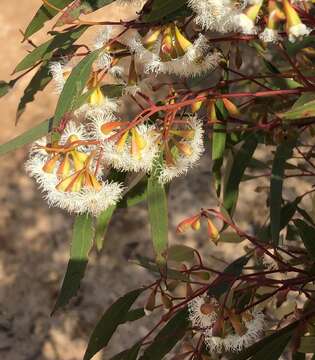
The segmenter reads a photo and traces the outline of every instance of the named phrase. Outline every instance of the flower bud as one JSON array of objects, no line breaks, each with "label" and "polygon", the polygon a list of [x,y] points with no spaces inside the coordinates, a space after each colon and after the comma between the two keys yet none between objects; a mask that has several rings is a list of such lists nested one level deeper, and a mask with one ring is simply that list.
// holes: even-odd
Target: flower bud
[{"label": "flower bud", "polygon": [[[177,234],[182,233],[186,232],[191,226],[194,230],[198,230],[198,225],[200,228],[200,215],[197,215],[186,219],[179,223],[176,230]],[[199,225],[198,223],[199,221]]]},{"label": "flower bud", "polygon": [[150,315],[154,309],[155,308],[156,300],[156,290],[154,289],[150,294],[145,305],[144,310],[146,316]]},{"label": "flower bud", "polygon": [[161,299],[164,306],[164,308],[168,310],[172,308],[173,304],[170,298],[163,293],[162,295],[161,293]]},{"label": "flower bud", "polygon": [[207,221],[207,225],[208,235],[211,241],[212,241],[216,246],[220,238],[220,235],[218,230],[211,220],[208,217]]},{"label": "flower bud", "polygon": [[190,284],[191,283],[186,283],[186,299],[190,299],[193,295],[193,290]]},{"label": "flower bud", "polygon": [[222,98],[223,103],[230,116],[234,117],[238,117],[240,114],[240,112],[236,105],[228,99],[226,98]]}]

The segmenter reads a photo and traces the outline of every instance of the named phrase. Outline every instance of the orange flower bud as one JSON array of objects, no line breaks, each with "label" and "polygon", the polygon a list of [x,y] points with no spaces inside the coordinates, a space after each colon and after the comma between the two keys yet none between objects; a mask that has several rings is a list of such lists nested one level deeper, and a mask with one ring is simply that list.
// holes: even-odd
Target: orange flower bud
[{"label": "orange flower bud", "polygon": [[217,246],[218,240],[219,242],[220,235],[218,230],[211,220],[209,219],[207,219],[207,223],[208,235],[211,241],[215,243]]},{"label": "orange flower bud", "polygon": [[226,98],[222,98],[224,105],[230,116],[235,117],[239,116],[240,114],[240,112],[236,105],[228,99]]},{"label": "orange flower bud", "polygon": [[118,121],[112,121],[110,122],[105,123],[101,126],[101,130],[104,134],[108,134],[112,132],[113,130],[118,129],[125,123]]},{"label": "orange flower bud", "polygon": [[198,224],[195,223],[198,222],[200,223],[200,215],[195,215],[195,216],[188,218],[179,223],[179,224],[176,231],[178,233],[183,233],[188,230],[189,227],[192,227],[195,231],[197,226],[198,228]]}]

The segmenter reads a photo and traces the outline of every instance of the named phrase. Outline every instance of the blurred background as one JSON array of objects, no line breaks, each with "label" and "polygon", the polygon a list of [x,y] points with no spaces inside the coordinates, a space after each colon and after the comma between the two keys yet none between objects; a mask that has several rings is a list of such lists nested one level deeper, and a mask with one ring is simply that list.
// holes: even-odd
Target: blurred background
[{"label": "blurred background", "polygon": [[[67,308],[51,317],[50,314],[56,299],[67,265],[73,217],[57,209],[50,209],[42,198],[33,181],[25,174],[24,165],[29,148],[25,147],[0,158],[0,199],[1,203],[0,214],[0,360],[81,360],[89,337],[99,317],[111,303],[126,292],[147,282],[152,277],[146,271],[130,263],[128,259],[138,254],[151,256],[152,252],[145,204],[116,212],[107,235],[105,248],[101,254],[92,252],[86,275],[78,295]],[[188,176],[175,181],[170,189],[170,240],[172,244],[183,243],[200,248],[212,266],[225,267],[225,261],[238,257],[242,253],[243,244],[223,243],[216,247],[208,241],[205,233],[189,234],[180,237],[175,235],[176,224],[184,218],[195,213],[203,206],[216,205],[215,198],[211,192],[211,164],[207,153],[198,166]],[[15,66],[31,47],[28,43],[21,43],[20,29],[24,30],[37,9],[42,4],[40,0],[17,1],[13,0],[1,5],[0,20],[0,79],[8,81]],[[29,105],[15,127],[15,114],[19,99],[32,74],[28,75],[19,82],[10,93],[0,100],[1,125],[0,142],[5,142],[52,115],[56,104],[56,97],[51,84],[44,92],[37,95],[34,103]],[[127,326],[121,329],[104,352],[96,356],[95,360],[108,359],[114,354],[130,346],[153,326],[151,319],[144,319],[140,324]],[[252,219],[257,219],[257,223],[263,221],[261,205],[266,201],[262,194],[257,202],[254,184],[246,183],[245,195],[241,199],[239,224],[256,226]],[[111,5],[102,10],[90,15],[90,19],[116,20],[132,18],[136,9]],[[33,38],[35,45],[43,42],[51,24],[47,24],[46,28]],[[93,38],[93,30],[86,34],[84,40],[88,42]],[[259,184],[264,185],[263,179]]]}]

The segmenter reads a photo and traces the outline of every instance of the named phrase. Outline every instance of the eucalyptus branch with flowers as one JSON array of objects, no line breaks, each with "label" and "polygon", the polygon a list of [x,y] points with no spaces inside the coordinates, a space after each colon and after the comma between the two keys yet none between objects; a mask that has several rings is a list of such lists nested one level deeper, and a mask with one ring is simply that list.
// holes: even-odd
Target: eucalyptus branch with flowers
[{"label": "eucalyptus branch with flowers", "polygon": [[[293,357],[315,352],[314,319],[315,214],[305,200],[314,197],[315,155],[314,133],[315,113],[315,43],[313,32],[315,25],[314,1],[306,0],[74,0],[45,0],[23,35],[33,49],[15,68],[22,73],[8,83],[0,82],[0,95],[4,96],[23,76],[37,69],[18,106],[17,121],[36,94],[52,80],[59,98],[53,117],[0,147],[0,155],[33,142],[25,169],[36,181],[48,203],[76,215],[69,265],[54,311],[67,304],[78,291],[93,244],[101,252],[109,221],[117,208],[147,201],[155,258],[140,257],[136,262],[156,275],[156,281],[124,295],[107,310],[91,336],[84,358],[88,360],[107,345],[120,324],[157,313],[161,318],[141,340],[111,359],[181,359],[202,360],[223,358],[242,359],[268,357],[278,359],[285,350]],[[209,143],[210,138],[213,186],[217,197],[218,208],[203,208],[196,214],[190,214],[178,225],[177,234],[205,229],[211,246],[220,246],[227,232],[245,244],[245,254],[223,269],[212,268],[199,250],[183,245],[168,246],[168,221],[167,198],[170,183],[177,177],[189,175],[189,170],[197,165]],[[254,234],[242,229],[235,220],[241,182],[269,178],[267,207],[270,213],[262,227]],[[126,21],[89,21],[84,16],[112,3],[122,6],[138,6],[140,10],[134,19]],[[309,188],[294,199],[284,199],[283,190],[287,179],[308,178]],[[46,42],[38,46],[30,39],[49,20],[57,17]],[[79,44],[78,40],[86,30],[96,25],[102,28],[92,44]],[[275,315],[278,309],[293,298],[297,304],[281,317]],[[123,103],[134,105],[129,120],[121,113]],[[267,161],[258,160],[254,154],[263,147],[267,153]],[[141,294],[142,309],[130,310]],[[232,156],[232,165],[228,167],[225,160]]]}]

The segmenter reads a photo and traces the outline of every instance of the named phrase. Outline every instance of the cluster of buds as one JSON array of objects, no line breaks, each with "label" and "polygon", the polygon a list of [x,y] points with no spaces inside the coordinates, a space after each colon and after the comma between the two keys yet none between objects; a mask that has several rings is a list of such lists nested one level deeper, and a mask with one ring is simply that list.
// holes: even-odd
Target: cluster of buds
[{"label": "cluster of buds", "polygon": [[[225,97],[221,99],[209,99],[197,101],[191,106],[192,113],[197,113],[203,105],[206,109],[207,113],[207,120],[208,124],[215,124],[221,121],[224,114],[220,113],[219,108],[222,103],[224,109],[228,115],[232,118],[239,118],[241,114],[241,111],[235,103],[229,99]],[[202,93],[199,95],[207,95]]]},{"label": "cluster of buds", "polygon": [[208,237],[211,241],[212,242],[217,245],[220,239],[220,233],[217,227],[214,223],[210,218],[208,214],[202,211],[198,214],[188,218],[179,223],[177,227],[177,232],[178,234],[182,234],[186,232],[187,230],[191,229],[195,231],[196,231],[200,230],[201,226],[201,220],[205,219],[207,226],[207,231]]}]

